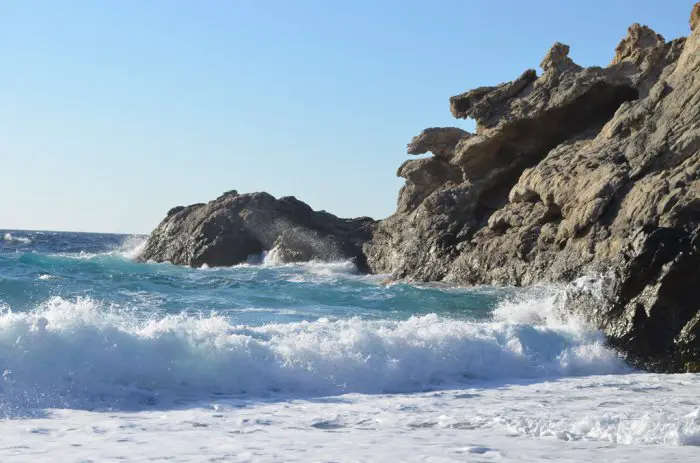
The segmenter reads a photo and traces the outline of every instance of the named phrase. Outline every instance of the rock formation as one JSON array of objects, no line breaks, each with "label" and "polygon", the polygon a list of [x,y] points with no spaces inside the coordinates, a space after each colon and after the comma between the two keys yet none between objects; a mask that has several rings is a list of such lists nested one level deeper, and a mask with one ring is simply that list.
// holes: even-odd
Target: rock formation
[{"label": "rock formation", "polygon": [[408,144],[408,154],[433,153],[432,157],[408,160],[397,171],[405,180],[395,214],[378,223],[369,218],[341,219],[325,212],[315,212],[293,197],[276,199],[265,193],[238,195],[234,190],[209,203],[174,208],[152,234],[141,259],[182,264],[220,266],[245,262],[249,257],[271,249],[281,261],[353,258],[360,269],[409,279],[460,284],[530,285],[539,282],[568,282],[594,274],[604,275],[600,292],[592,293],[586,285],[570,285],[566,298],[567,306],[597,325],[631,362],[659,371],[682,371],[686,366],[700,364],[700,2],[692,10],[690,37],[667,41],[648,27],[634,23],[618,46],[610,66],[582,68],[569,57],[569,46],[556,42],[541,61],[542,74],[530,69],[513,81],[472,90],[449,99],[453,116],[476,120],[476,134],[455,127],[426,129]]},{"label": "rock formation", "polygon": [[196,204],[186,207],[181,206],[171,209],[165,218],[151,234],[140,259],[144,261],[164,261],[197,267],[204,265],[212,266],[228,266],[246,262],[252,258],[258,258],[265,251],[274,251],[276,259],[283,262],[318,260],[339,260],[352,259],[361,271],[367,271],[366,260],[362,252],[362,244],[370,238],[375,223],[371,218],[342,219],[323,211],[314,211],[306,204],[293,197],[284,197],[277,199],[266,193],[240,194],[233,190],[206,204]]},{"label": "rock formation", "polygon": [[459,284],[527,285],[543,281],[568,281],[595,271],[613,274],[600,301],[583,294],[570,294],[570,306],[598,324],[631,360],[658,370],[680,371],[685,363],[700,360],[700,114],[700,2],[691,12],[691,36],[669,41],[645,26],[632,24],[609,66],[582,68],[569,57],[569,47],[556,42],[541,62],[542,74],[529,69],[514,81],[490,87],[481,87],[449,99],[453,116],[476,120],[475,135],[456,128],[429,128],[409,143],[408,154],[433,153],[434,157],[405,161],[397,173],[407,181],[400,194],[396,213],[379,223],[372,240],[363,246],[372,271],[415,280],[439,280]]}]

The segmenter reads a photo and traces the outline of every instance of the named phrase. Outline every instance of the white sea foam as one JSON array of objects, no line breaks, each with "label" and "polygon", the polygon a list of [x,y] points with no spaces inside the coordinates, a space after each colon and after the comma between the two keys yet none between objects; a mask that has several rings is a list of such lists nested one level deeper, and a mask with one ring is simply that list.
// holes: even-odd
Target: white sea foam
[{"label": "white sea foam", "polygon": [[[220,316],[200,317],[172,316],[150,320],[137,320],[133,313],[102,306],[91,299],[66,300],[55,296],[33,313],[6,313],[0,317],[0,359],[9,373],[5,386],[17,391],[34,390],[38,397],[84,402],[99,397],[122,396],[124,387],[154,391],[163,394],[204,394],[217,393],[259,396],[274,394],[311,395],[356,392],[369,393],[408,392],[457,386],[485,380],[509,380],[623,372],[628,370],[615,353],[604,346],[602,337],[598,332],[562,325],[552,327],[497,321],[486,323],[443,318],[435,315],[415,316],[403,321],[347,319],[255,326],[233,325]],[[36,331],[37,319],[46,319],[46,331]]]},{"label": "white sea foam", "polygon": [[16,420],[0,420],[0,431],[6,444],[0,448],[0,459],[4,462],[73,460],[78,461],[151,461],[169,459],[178,461],[295,462],[322,461],[353,462],[359,461],[442,462],[465,461],[546,462],[556,461],[685,462],[696,461],[700,431],[696,400],[700,390],[700,377],[692,375],[669,376],[665,375],[632,374],[623,376],[570,377],[554,381],[502,385],[490,384],[456,390],[408,394],[349,394],[333,397],[279,401],[212,399],[192,406],[164,409],[146,406],[136,410],[112,410],[108,413],[73,410],[52,410],[48,416],[37,415],[19,425]]},{"label": "white sea foam", "polygon": [[262,264],[269,266],[280,266],[285,264],[285,263],[280,256],[277,246],[269,251],[263,252],[262,257]]},{"label": "white sea foam", "polygon": [[580,332],[590,332],[591,328],[586,321],[570,311],[567,307],[567,294],[571,291],[585,291],[595,295],[599,289],[599,283],[597,279],[580,279],[568,285],[538,285],[515,293],[501,302],[493,312],[493,318],[499,321],[537,326],[543,326]]},{"label": "white sea foam", "polygon": [[139,235],[131,235],[127,237],[115,251],[120,255],[126,258],[130,259],[134,259],[138,258],[145,248],[148,240],[147,237]]},{"label": "white sea foam", "polygon": [[[303,262],[283,262],[279,257],[274,248],[273,250],[264,252],[258,255],[250,255],[246,262],[228,267],[211,267],[205,263],[198,268],[201,270],[224,271],[228,269],[257,268],[262,268],[277,269],[282,271],[287,270],[294,272],[288,279],[290,281],[303,282],[315,276],[339,276],[358,275],[358,270],[356,265],[349,260],[326,261],[314,260]],[[386,279],[388,275],[367,275],[364,277],[375,279]],[[139,253],[143,250],[142,246]]]},{"label": "white sea foam", "polygon": [[299,268],[313,274],[325,275],[344,274],[358,274],[357,266],[352,262],[348,260],[322,261],[318,260],[314,260],[306,262],[286,263],[280,258],[276,248],[263,253],[261,261],[263,266],[268,267]]},{"label": "white sea foam", "polygon": [[31,239],[27,237],[20,237],[14,236],[10,233],[8,232],[3,235],[3,240],[9,242],[16,242],[25,244],[29,244],[31,243]]},{"label": "white sea foam", "polygon": [[559,416],[555,418],[538,416],[499,417],[498,422],[516,434],[532,437],[553,437],[568,441],[593,440],[624,444],[662,444],[700,446],[700,408],[684,407],[692,411],[684,414],[669,413],[669,410],[652,410],[598,411],[598,413],[583,416],[573,420]]},{"label": "white sea foam", "polygon": [[145,248],[147,243],[147,237],[136,235],[129,235],[116,247],[107,251],[103,252],[94,253],[82,251],[78,253],[74,253],[58,254],[62,257],[74,259],[87,260],[98,259],[107,256],[116,256],[131,260],[134,260],[138,258]]},{"label": "white sea foam", "polygon": [[[594,460],[605,447],[605,458],[612,461],[692,461],[700,441],[700,375],[655,375],[631,372],[603,342],[602,335],[559,313],[555,288],[539,288],[526,297],[501,303],[490,322],[458,320],[429,315],[401,321],[348,319],[259,326],[234,325],[224,317],[171,316],[148,320],[138,318],[138,311],[128,312],[87,299],[51,298],[30,314],[5,312],[0,317],[0,365],[4,372],[0,390],[0,409],[12,417],[40,406],[58,407],[48,417],[36,416],[23,427],[12,420],[0,421],[0,432],[8,442],[26,442],[26,448],[2,447],[1,461],[52,460],[58,454],[80,460],[153,459],[177,456],[182,460],[281,461],[333,460],[338,461],[509,461]],[[110,414],[79,410],[110,407]]]},{"label": "white sea foam", "polygon": [[307,262],[303,262],[291,264],[284,264],[292,268],[299,268],[311,274],[318,275],[354,275],[358,273],[356,265],[350,261],[332,261],[328,262],[320,261],[311,261]]}]

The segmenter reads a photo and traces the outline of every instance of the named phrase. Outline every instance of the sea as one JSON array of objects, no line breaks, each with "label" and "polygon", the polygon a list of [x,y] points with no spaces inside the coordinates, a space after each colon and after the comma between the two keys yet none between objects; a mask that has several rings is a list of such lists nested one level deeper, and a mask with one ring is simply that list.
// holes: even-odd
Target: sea
[{"label": "sea", "polygon": [[261,264],[221,268],[191,268],[163,263],[140,263],[135,260],[147,237],[0,229],[0,462],[212,461],[251,462],[505,462],[571,461],[642,462],[700,461],[700,374],[661,375],[635,371],[605,343],[602,333],[565,313],[566,286],[543,286],[526,288],[458,287],[390,281],[386,275],[359,275],[352,262],[312,262],[292,265],[276,263],[273,256],[261,256]]}]

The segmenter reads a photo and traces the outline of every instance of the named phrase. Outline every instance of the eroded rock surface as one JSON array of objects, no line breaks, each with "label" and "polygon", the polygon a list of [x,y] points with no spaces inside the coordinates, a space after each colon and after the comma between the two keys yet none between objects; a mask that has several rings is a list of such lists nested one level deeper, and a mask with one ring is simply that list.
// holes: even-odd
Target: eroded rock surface
[{"label": "eroded rock surface", "polygon": [[258,257],[265,251],[275,250],[277,260],[283,262],[306,261],[316,259],[326,261],[352,259],[361,271],[367,271],[366,261],[362,252],[362,244],[370,238],[375,222],[371,218],[342,219],[323,211],[314,211],[306,204],[293,197],[284,197],[277,199],[266,193],[239,194],[233,190],[208,203],[173,208],[150,236],[146,247],[140,256],[141,260],[173,263],[198,267],[206,264],[211,267],[236,265]]},{"label": "eroded rock surface", "polygon": [[397,212],[379,223],[372,240],[364,245],[371,270],[417,280],[440,280],[460,284],[494,284],[525,285],[543,281],[569,281],[588,272],[606,270],[615,275],[602,301],[587,303],[584,297],[572,298],[572,308],[590,317],[609,334],[610,340],[637,362],[661,370],[679,370],[700,357],[700,253],[698,247],[700,224],[700,49],[700,2],[692,11],[690,37],[667,41],[648,27],[634,24],[620,43],[610,66],[582,68],[569,57],[569,47],[557,42],[541,61],[542,74],[529,69],[514,81],[491,87],[481,87],[449,99],[452,115],[477,121],[476,134],[463,133],[454,128],[426,130],[409,144],[409,154],[432,152],[433,157],[404,162],[397,174],[407,180],[400,193]]}]

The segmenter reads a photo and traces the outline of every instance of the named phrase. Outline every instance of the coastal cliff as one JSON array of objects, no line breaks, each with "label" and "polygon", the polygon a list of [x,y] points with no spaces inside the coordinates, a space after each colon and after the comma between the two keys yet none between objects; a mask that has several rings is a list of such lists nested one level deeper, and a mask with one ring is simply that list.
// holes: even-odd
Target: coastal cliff
[{"label": "coastal cliff", "polygon": [[648,27],[633,23],[608,67],[581,67],[569,57],[569,46],[556,42],[542,60],[540,74],[530,68],[513,81],[472,90],[449,99],[452,115],[477,121],[475,134],[454,127],[425,129],[408,144],[409,155],[432,153],[431,157],[408,160],[397,171],[406,180],[394,214],[378,223],[369,218],[341,219],[325,212],[315,212],[295,198],[276,199],[265,193],[242,195],[232,192],[206,204],[173,209],[153,233],[141,258],[197,266],[234,265],[264,251],[274,251],[284,262],[317,259],[351,258],[361,271],[393,275],[394,279],[445,282],[458,285],[529,285],[542,282],[569,282],[595,274],[602,285],[598,294],[572,284],[567,294],[567,306],[606,332],[610,343],[626,354],[630,362],[659,371],[681,371],[700,362],[700,2],[691,13],[689,37],[668,41]]},{"label": "coastal cliff", "polygon": [[700,310],[700,32],[698,3],[691,14],[691,36],[669,41],[645,26],[634,24],[616,48],[614,58],[608,67],[580,67],[569,56],[569,46],[557,42],[541,61],[542,74],[530,69],[513,81],[490,87],[481,87],[450,98],[450,108],[454,117],[475,119],[475,135],[456,128],[427,128],[408,145],[408,154],[433,153],[432,157],[406,161],[397,173],[407,181],[401,190],[396,213],[379,223],[372,240],[364,245],[371,270],[401,278],[462,284],[528,285],[544,281],[571,281],[578,277],[595,273],[608,274],[601,301],[582,294],[570,294],[570,305],[606,331],[612,343],[630,354],[631,360],[663,370],[678,370],[699,356]]}]

